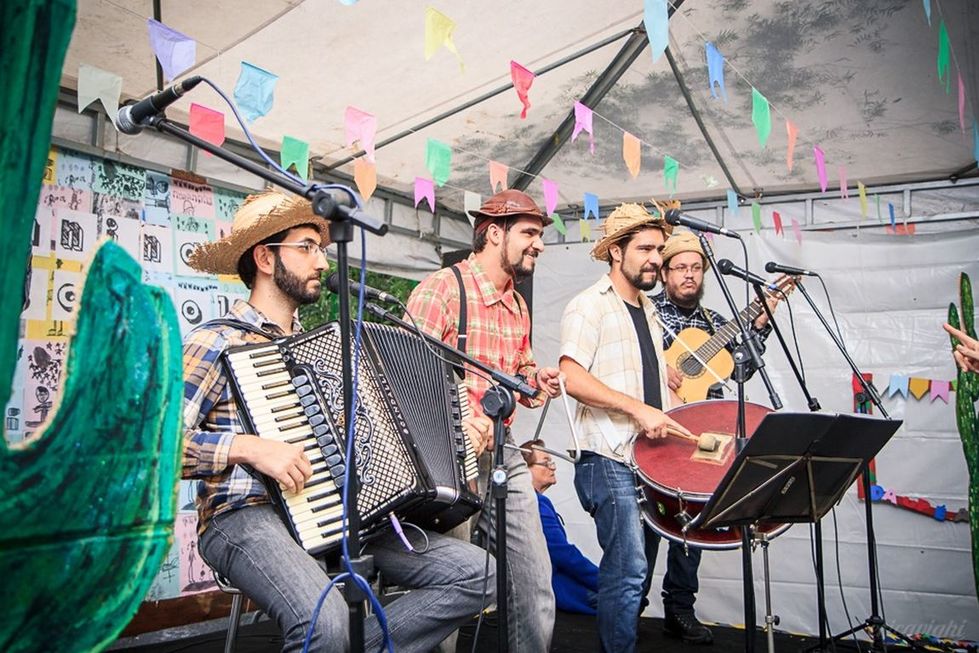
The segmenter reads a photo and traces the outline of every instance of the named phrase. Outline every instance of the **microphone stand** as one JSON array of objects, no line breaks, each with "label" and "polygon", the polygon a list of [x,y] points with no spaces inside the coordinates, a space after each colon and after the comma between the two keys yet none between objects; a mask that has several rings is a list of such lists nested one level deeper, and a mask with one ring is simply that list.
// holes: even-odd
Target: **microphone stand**
[{"label": "microphone stand", "polygon": [[[741,343],[734,351],[735,368],[734,377],[737,384],[738,404],[736,431],[736,450],[739,454],[747,443],[744,384],[752,370],[757,370],[761,375],[775,409],[781,408],[782,404],[765,370],[754,331],[741,318],[737,306],[723,277],[717,267],[717,262],[709,242],[702,232],[698,232],[699,241],[740,332]],[[741,527],[741,537],[744,613],[745,617],[745,653],[754,653],[755,647],[756,614],[751,553],[751,537],[748,527]]]},{"label": "microphone stand", "polygon": [[404,329],[417,334],[449,356],[485,373],[496,383],[486,393],[481,401],[484,412],[494,422],[495,463],[491,477],[493,499],[495,508],[497,597],[498,631],[498,653],[506,653],[508,648],[506,513],[506,498],[508,486],[508,473],[504,461],[506,430],[505,421],[512,413],[515,407],[514,391],[530,398],[539,392],[520,377],[507,374],[484,363],[424,332],[381,307],[367,302],[364,307],[374,315]]},{"label": "microphone stand", "polygon": [[[885,650],[884,635],[889,632],[908,644],[915,650],[921,650],[920,645],[911,640],[909,636],[888,625],[880,614],[878,595],[878,567],[873,519],[869,465],[864,462],[861,472],[861,482],[864,495],[865,513],[867,533],[869,585],[871,604],[871,614],[860,624],[830,638],[830,642],[841,641],[850,635],[862,630],[870,630],[872,637],[873,650]],[[885,419],[891,419],[883,405],[882,400],[873,384],[867,381],[850,356],[844,345],[816,305],[800,280],[796,285],[845,359],[861,386],[864,394],[874,404]],[[822,541],[820,524],[816,521],[817,594],[821,603],[819,607],[819,644],[806,650],[825,651],[827,642],[825,622],[824,587],[822,575]]]},{"label": "microphone stand", "polygon": [[[147,118],[143,124],[204,150],[271,183],[310,200],[314,213],[329,221],[329,232],[331,239],[337,246],[338,272],[345,281],[348,277],[348,261],[347,244],[353,240],[353,228],[355,224],[378,235],[384,235],[389,228],[386,224],[360,211],[356,211],[338,204],[329,191],[320,184],[303,184],[293,178],[268,169],[253,161],[203,140],[177,124],[170,121],[162,113]],[[373,557],[360,554],[360,520],[356,502],[360,485],[356,467],[356,456],[349,456],[346,461],[349,477],[347,488],[348,569],[366,579],[371,579],[374,574]],[[342,378],[345,424],[348,430],[353,421],[352,358],[350,323],[350,292],[348,284],[341,283],[339,292],[342,363]],[[369,596],[354,582],[344,583],[344,595],[349,607],[349,633],[350,651],[364,651],[364,636],[365,602]]]}]

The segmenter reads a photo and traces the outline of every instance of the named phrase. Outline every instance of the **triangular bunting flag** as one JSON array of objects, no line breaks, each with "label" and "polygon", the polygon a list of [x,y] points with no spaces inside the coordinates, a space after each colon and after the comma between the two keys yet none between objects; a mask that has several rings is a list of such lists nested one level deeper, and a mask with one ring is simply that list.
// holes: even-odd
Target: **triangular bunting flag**
[{"label": "triangular bunting flag", "polygon": [[641,161],[641,143],[639,139],[631,133],[623,131],[623,158],[631,176],[636,179],[640,171]]},{"label": "triangular bunting flag", "polygon": [[456,56],[460,67],[460,71],[464,71],[464,63],[455,46],[452,37],[455,26],[455,22],[434,8],[430,6],[426,8],[425,17],[424,52],[425,61],[429,60],[442,45]]},{"label": "triangular bunting flag", "polygon": [[246,121],[250,123],[258,118],[268,114],[273,105],[274,91],[278,76],[247,62],[242,61],[240,74],[234,89],[234,98]]},{"label": "triangular bunting flag", "polygon": [[531,106],[528,95],[531,86],[535,77],[534,73],[523,66],[511,60],[511,78],[518,97],[522,104],[523,108],[520,115],[521,119],[525,119],[528,111]]},{"label": "triangular bunting flag", "polygon": [[368,201],[376,189],[377,184],[376,171],[376,165],[365,158],[367,157],[357,157],[354,162],[354,180],[360,194],[364,202]]},{"label": "triangular bunting flag", "polygon": [[489,163],[489,173],[492,192],[496,194],[498,186],[500,191],[508,189],[508,167],[504,164],[491,160]]},{"label": "triangular bunting flag", "polygon": [[908,388],[911,395],[915,397],[915,399],[920,400],[928,393],[930,385],[930,380],[925,378],[913,377],[908,381]]},{"label": "triangular bunting flag", "polygon": [[188,69],[196,62],[196,41],[188,36],[171,28],[149,17],[147,24],[151,48],[160,64],[166,80],[171,81]]},{"label": "triangular bunting flag", "polygon": [[950,387],[950,383],[948,381],[938,380],[932,380],[930,387],[930,401],[934,402],[935,398],[941,398],[947,405]]},{"label": "triangular bunting flag", "polygon": [[600,216],[599,202],[597,195],[590,193],[584,193],[584,206],[583,221],[587,221],[589,214],[595,219],[598,220]]},{"label": "triangular bunting flag", "polygon": [[422,199],[425,199],[429,206],[431,212],[434,214],[435,210],[435,197],[434,184],[432,180],[420,177],[416,177],[414,187],[414,205],[416,209]]},{"label": "triangular bunting flag", "polygon": [[110,119],[115,123],[122,87],[122,77],[110,72],[85,64],[80,64],[78,72],[77,93],[77,109],[79,114],[94,101],[99,100]]},{"label": "triangular bunting flag", "polygon": [[589,135],[590,151],[593,155],[595,147],[593,128],[593,113],[591,109],[579,102],[574,102],[574,108],[575,124],[573,130],[571,139],[573,143],[581,131],[586,131]]},{"label": "triangular bunting flag", "polygon": [[280,153],[281,164],[283,168],[288,169],[290,165],[295,165],[297,173],[304,180],[308,179],[309,156],[309,143],[290,136],[284,136],[281,146]]},{"label": "triangular bunting flag", "polygon": [[886,396],[890,397],[899,394],[906,398],[908,397],[909,383],[909,379],[907,375],[891,374]]}]

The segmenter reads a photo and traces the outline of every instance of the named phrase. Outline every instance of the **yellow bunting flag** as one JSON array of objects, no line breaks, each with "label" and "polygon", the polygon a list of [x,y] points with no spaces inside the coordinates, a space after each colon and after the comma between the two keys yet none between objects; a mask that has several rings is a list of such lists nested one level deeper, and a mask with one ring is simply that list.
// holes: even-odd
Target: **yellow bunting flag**
[{"label": "yellow bunting flag", "polygon": [[591,227],[587,220],[581,219],[579,222],[581,241],[591,240]]},{"label": "yellow bunting flag", "polygon": [[364,202],[370,199],[377,186],[376,169],[376,165],[370,162],[364,157],[360,157],[354,160],[354,178],[355,182]]},{"label": "yellow bunting flag", "polygon": [[867,216],[867,211],[868,207],[867,202],[866,188],[864,184],[858,181],[858,187],[860,208],[861,216],[865,219]]},{"label": "yellow bunting flag", "polygon": [[455,27],[455,22],[434,8],[430,6],[426,8],[425,23],[424,55],[426,62],[443,46],[455,55],[460,65],[460,70],[464,72],[464,65],[452,39],[452,35]]},{"label": "yellow bunting flag", "polygon": [[908,387],[910,393],[918,400],[922,399],[928,392],[930,388],[930,380],[926,378],[919,378],[913,377],[909,380]]},{"label": "yellow bunting flag", "polygon": [[623,131],[623,158],[630,173],[633,178],[637,177],[640,171],[641,161],[641,143],[639,139],[631,133]]}]

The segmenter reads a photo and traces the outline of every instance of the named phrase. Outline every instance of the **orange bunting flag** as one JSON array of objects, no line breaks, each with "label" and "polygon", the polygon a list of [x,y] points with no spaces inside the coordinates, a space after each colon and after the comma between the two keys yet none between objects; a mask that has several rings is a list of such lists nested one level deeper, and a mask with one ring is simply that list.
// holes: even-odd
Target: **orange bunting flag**
[{"label": "orange bunting flag", "polygon": [[794,162],[794,149],[797,137],[797,128],[794,124],[787,120],[785,122],[788,140],[787,145],[786,161],[788,170],[790,173],[792,171]]},{"label": "orange bunting flag", "polygon": [[370,199],[377,186],[376,169],[376,165],[372,163],[365,157],[358,157],[354,162],[354,180],[364,202]]},{"label": "orange bunting flag", "polygon": [[497,187],[499,184],[501,190],[508,190],[508,166],[498,162],[489,160],[489,171],[492,193],[498,192]]},{"label": "orange bunting flag", "polygon": [[623,131],[623,158],[628,169],[632,177],[636,178],[640,172],[641,162],[641,141],[631,133]]},{"label": "orange bunting flag", "polygon": [[928,392],[930,388],[930,380],[926,378],[922,378],[912,377],[909,381],[908,387],[910,392],[916,399],[921,400]]},{"label": "orange bunting flag", "polygon": [[511,76],[513,84],[523,108],[520,115],[521,119],[525,119],[527,115],[527,111],[531,106],[528,95],[531,86],[535,77],[534,73],[516,62],[511,60]]}]

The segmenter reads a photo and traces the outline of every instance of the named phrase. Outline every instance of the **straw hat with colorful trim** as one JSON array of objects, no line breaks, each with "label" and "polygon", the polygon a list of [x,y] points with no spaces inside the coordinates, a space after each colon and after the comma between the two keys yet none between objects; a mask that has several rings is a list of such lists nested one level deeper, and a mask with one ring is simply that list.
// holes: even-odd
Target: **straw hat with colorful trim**
[{"label": "straw hat with colorful trim", "polygon": [[709,267],[709,262],[703,250],[698,236],[691,231],[674,232],[667,240],[662,253],[663,263],[664,267],[667,266],[671,258],[678,254],[686,252],[693,252],[699,254],[703,262],[705,270]]},{"label": "straw hat with colorful trim", "polygon": [[321,217],[313,213],[310,201],[297,196],[288,195],[276,190],[269,190],[262,193],[248,196],[235,214],[230,234],[218,241],[200,245],[190,255],[188,263],[191,267],[200,271],[215,274],[236,274],[239,259],[251,247],[280,232],[302,224],[311,224],[319,231],[323,245],[329,242],[328,223]]},{"label": "straw hat with colorful trim", "polygon": [[595,259],[607,262],[610,260],[609,248],[621,239],[646,225],[653,225],[662,229],[667,236],[672,232],[672,226],[666,223],[661,216],[651,215],[641,204],[631,203],[625,203],[618,206],[606,219],[603,225],[603,237],[595,244],[590,255]]}]

